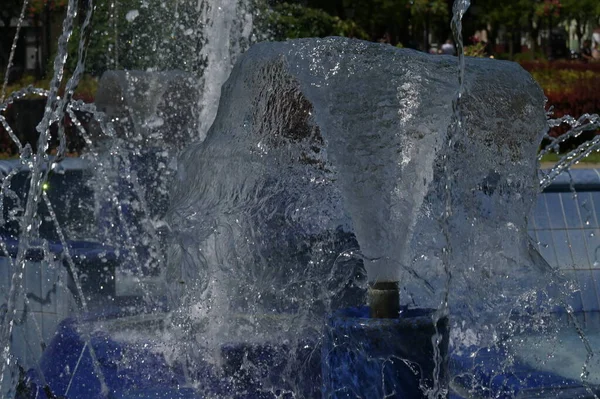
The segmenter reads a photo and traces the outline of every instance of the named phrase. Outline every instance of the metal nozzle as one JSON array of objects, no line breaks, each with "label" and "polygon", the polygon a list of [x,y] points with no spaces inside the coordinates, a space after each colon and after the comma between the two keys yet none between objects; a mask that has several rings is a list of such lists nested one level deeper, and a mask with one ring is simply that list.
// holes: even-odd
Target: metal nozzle
[{"label": "metal nozzle", "polygon": [[371,315],[372,318],[398,318],[400,312],[399,285],[397,281],[388,281],[386,282],[377,282],[370,284],[368,292],[369,303]]}]

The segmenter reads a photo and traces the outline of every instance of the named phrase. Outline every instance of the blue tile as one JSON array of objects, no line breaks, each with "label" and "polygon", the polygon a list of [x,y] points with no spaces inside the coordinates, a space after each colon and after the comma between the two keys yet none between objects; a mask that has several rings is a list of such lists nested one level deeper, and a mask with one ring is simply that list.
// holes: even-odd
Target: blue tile
[{"label": "blue tile", "polygon": [[597,291],[592,274],[591,270],[579,270],[576,271],[579,284],[580,284],[583,310],[587,312],[592,311],[596,311],[600,310],[600,305],[598,299]]},{"label": "blue tile", "polygon": [[[567,230],[567,238],[570,246],[570,250],[573,264],[576,269],[583,268],[591,268],[594,258],[594,253],[591,251],[590,244],[594,244],[599,238],[595,235],[591,238],[592,231],[579,229],[571,229]],[[598,244],[600,244],[599,240]]]},{"label": "blue tile", "polygon": [[593,230],[586,230],[584,236],[586,243],[590,261],[589,268],[593,267],[597,267],[600,263],[600,229],[595,229]]},{"label": "blue tile", "polygon": [[581,222],[581,226],[589,228],[594,228],[598,227],[598,216],[597,216],[594,204],[594,199],[595,193],[585,192],[577,193],[577,197],[575,201]]},{"label": "blue tile", "polygon": [[557,261],[558,267],[562,269],[574,267],[574,261],[566,230],[552,230],[551,235],[552,239],[550,244],[553,248],[555,252]]},{"label": "blue tile", "polygon": [[38,300],[29,300],[29,310],[36,312],[40,312],[42,308],[39,298],[40,299],[45,297],[42,292],[42,269],[45,265],[45,263],[33,262],[26,262],[25,268],[24,285],[25,293],[29,296],[33,296],[33,298],[38,298]]},{"label": "blue tile", "polygon": [[580,228],[585,227],[584,220],[582,217],[582,212],[579,208],[579,198],[575,199],[572,193],[561,193],[560,196],[562,204],[563,213],[565,220],[565,225],[569,228]]},{"label": "blue tile", "polygon": [[544,194],[547,210],[547,215],[548,221],[550,228],[557,229],[566,228],[565,224],[564,215],[561,202],[561,193],[548,193]]},{"label": "blue tile", "polygon": [[583,311],[583,305],[580,287],[576,274],[577,272],[573,270],[567,270],[564,272],[566,277],[570,280],[576,285],[577,289],[570,293],[570,295],[565,299],[568,305],[570,305],[575,312],[579,312]]},{"label": "blue tile", "polygon": [[594,286],[596,292],[598,304],[599,309],[600,307],[600,268],[596,268],[591,270],[592,278],[592,283]]},{"label": "blue tile", "polygon": [[535,231],[530,231],[530,235],[536,245],[536,248],[545,260],[554,268],[558,268],[559,266],[554,247],[552,240],[552,234],[550,230],[537,230]]},{"label": "blue tile", "polygon": [[537,229],[546,229],[550,228],[547,208],[546,203],[546,194],[539,194],[536,203],[532,211],[532,213],[529,219],[529,225]]},{"label": "blue tile", "polygon": [[[582,212],[587,214],[592,213],[594,217],[592,219],[592,224],[596,223],[594,227],[600,227],[599,219],[600,213],[600,191],[598,192],[589,192],[581,194],[582,199],[580,205]],[[584,198],[588,200],[586,202]]]}]

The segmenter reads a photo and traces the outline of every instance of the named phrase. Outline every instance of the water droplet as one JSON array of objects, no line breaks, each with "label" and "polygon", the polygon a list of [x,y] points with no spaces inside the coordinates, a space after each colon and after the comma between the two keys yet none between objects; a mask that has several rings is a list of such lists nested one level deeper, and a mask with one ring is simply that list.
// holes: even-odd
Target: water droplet
[{"label": "water droplet", "polygon": [[139,15],[139,11],[136,9],[135,9],[127,12],[125,17],[128,22],[133,22]]}]

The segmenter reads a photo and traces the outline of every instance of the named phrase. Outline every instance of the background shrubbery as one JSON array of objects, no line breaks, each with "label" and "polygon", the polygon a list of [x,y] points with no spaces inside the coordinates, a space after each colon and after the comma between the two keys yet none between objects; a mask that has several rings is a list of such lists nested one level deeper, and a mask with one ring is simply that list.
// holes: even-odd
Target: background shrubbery
[{"label": "background shrubbery", "polygon": [[[600,114],[600,64],[588,64],[564,61],[550,62],[539,62],[521,62],[522,66],[531,73],[534,78],[544,90],[545,94],[548,99],[548,106],[552,107],[554,117],[558,118],[567,115],[577,118],[585,114]],[[567,151],[590,139],[600,131],[590,131],[582,134],[578,137],[569,140],[561,146],[561,152]],[[563,125],[552,129],[550,135],[556,137],[568,131],[568,126]]]},{"label": "background shrubbery", "polygon": [[352,37],[363,39],[368,39],[369,37],[365,30],[352,20],[343,20],[337,16],[333,16],[322,10],[303,6],[299,4],[282,3],[274,6],[267,12],[267,17],[266,22],[271,35],[276,40],[282,40],[298,38],[311,37],[341,36]]},{"label": "background shrubbery", "polygon": [[[46,99],[31,95],[17,100],[9,106],[2,114],[23,145],[29,144],[35,151],[38,134],[35,128],[43,116]],[[98,83],[97,78],[85,75],[80,81],[73,98],[87,102],[93,102]],[[65,131],[67,138],[68,151],[70,155],[76,155],[82,150],[84,142],[67,114],[64,121]],[[10,158],[18,155],[17,147],[11,140],[4,127],[0,124],[0,159]],[[49,79],[36,81],[32,76],[26,76],[17,82],[7,87],[7,93],[13,93],[28,86],[32,85],[38,88],[49,89]],[[57,123],[51,126],[50,132],[52,139],[50,148],[55,148],[57,143]],[[82,124],[88,119],[90,115],[79,115]],[[65,83],[65,81],[59,91],[59,95],[63,95]]]}]

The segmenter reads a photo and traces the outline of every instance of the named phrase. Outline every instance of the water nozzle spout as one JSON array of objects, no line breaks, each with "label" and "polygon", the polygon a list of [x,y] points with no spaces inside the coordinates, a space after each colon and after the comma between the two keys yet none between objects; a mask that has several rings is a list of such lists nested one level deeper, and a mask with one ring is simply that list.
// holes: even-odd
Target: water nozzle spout
[{"label": "water nozzle spout", "polygon": [[369,284],[368,297],[371,315],[372,318],[398,318],[400,310],[399,291],[399,285],[397,281],[382,281]]}]

